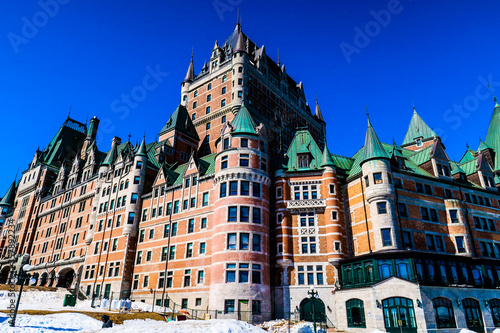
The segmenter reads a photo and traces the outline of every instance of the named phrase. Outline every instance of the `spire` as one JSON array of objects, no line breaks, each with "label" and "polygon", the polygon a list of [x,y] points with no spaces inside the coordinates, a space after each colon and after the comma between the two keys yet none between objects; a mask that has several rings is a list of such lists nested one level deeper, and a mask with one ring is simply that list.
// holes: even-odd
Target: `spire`
[{"label": "spire", "polygon": [[244,36],[241,30],[239,30],[236,44],[234,50],[234,52],[239,52],[241,51],[246,52],[246,44],[244,38]]},{"label": "spire", "polygon": [[491,148],[484,142],[483,142],[481,138],[480,137],[480,143],[478,147],[478,152],[484,150]]},{"label": "spire", "polygon": [[433,138],[438,135],[427,125],[419,115],[416,110],[413,104],[413,114],[406,134],[402,145],[412,144],[416,138],[422,138],[422,140]]},{"label": "spire", "polygon": [[324,122],[324,120],[319,106],[318,99],[316,96],[316,102],[315,115],[317,119]]},{"label": "spire", "polygon": [[191,82],[193,81],[195,77],[194,73],[193,56],[193,50],[191,57],[190,63],[184,80],[183,82]]},{"label": "spire", "polygon": [[389,158],[386,152],[378,138],[371,124],[368,113],[367,111],[367,119],[368,123],[365,141],[362,163],[368,160],[373,159],[380,159],[385,158],[385,159]]},{"label": "spire", "polygon": [[147,157],[147,153],[146,148],[145,139],[143,136],[143,139],[136,154],[136,156],[142,156]]},{"label": "spire", "polygon": [[490,121],[486,137],[484,142],[487,146],[495,151],[494,166],[493,170],[496,171],[500,170],[500,106],[497,102],[495,97],[494,99],[495,105]]},{"label": "spire", "polygon": [[0,201],[0,206],[7,206],[12,207],[14,203],[14,201],[16,194],[16,181],[14,181],[9,188],[5,194]]},{"label": "spire", "polygon": [[240,133],[256,135],[257,133],[255,129],[256,125],[248,110],[245,105],[243,100],[241,107],[238,112],[232,121],[231,125],[233,129],[232,133],[235,134],[240,134]]},{"label": "spire", "polygon": [[335,165],[330,152],[329,151],[328,147],[325,141],[325,147],[323,153],[321,162],[320,167],[324,167],[328,166],[335,167]]},{"label": "spire", "polygon": [[118,155],[117,146],[118,145],[116,140],[114,139],[117,137],[113,138],[112,146],[105,159],[102,164],[105,165],[109,165],[113,163],[116,159]]}]

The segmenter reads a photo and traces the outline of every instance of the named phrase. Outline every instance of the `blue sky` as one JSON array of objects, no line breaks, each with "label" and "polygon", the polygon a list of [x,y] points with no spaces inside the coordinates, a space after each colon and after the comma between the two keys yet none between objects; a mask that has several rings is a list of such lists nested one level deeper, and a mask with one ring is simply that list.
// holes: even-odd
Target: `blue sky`
[{"label": "blue sky", "polygon": [[[365,104],[369,110],[373,126],[382,141],[402,143],[412,112],[412,101],[425,121],[442,136],[450,158],[459,159],[465,151],[466,141],[476,150],[480,136],[484,139],[493,107],[492,97],[486,86],[489,79],[500,96],[499,3],[494,1],[426,1],[422,0],[378,1],[304,1],[218,0],[200,1],[133,0],[113,1],[42,0],[1,2],[0,7],[0,92],[2,122],[1,139],[3,162],[0,166],[0,191],[2,196],[18,170],[25,170],[38,146],[43,149],[66,118],[72,106],[71,117],[83,122],[89,117],[97,116],[101,121],[98,143],[101,150],[108,150],[114,135],[126,140],[130,132],[133,143],[146,132],[147,141],[152,141],[179,102],[180,84],[186,72],[191,52],[194,46],[195,72],[199,72],[215,41],[223,42],[234,29],[237,7],[242,15],[243,31],[259,45],[266,44],[266,53],[276,60],[278,47],[281,61],[295,81],[303,81],[307,98],[312,106],[317,94],[327,125],[328,143],[331,153],[351,156],[363,145],[366,128]],[[156,71],[156,81],[149,81],[145,96],[127,106],[121,97],[144,86],[144,77]]]}]

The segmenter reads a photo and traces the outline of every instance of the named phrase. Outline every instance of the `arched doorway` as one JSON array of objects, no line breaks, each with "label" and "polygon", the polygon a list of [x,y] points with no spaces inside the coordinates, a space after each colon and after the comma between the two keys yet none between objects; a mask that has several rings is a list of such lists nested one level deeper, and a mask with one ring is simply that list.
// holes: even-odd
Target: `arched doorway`
[{"label": "arched doorway", "polygon": [[500,299],[490,299],[489,301],[489,305],[491,310],[493,321],[495,327],[500,327]]},{"label": "arched doorway", "polygon": [[58,287],[69,288],[71,285],[73,281],[75,275],[75,271],[71,268],[66,268],[62,270],[61,269],[56,287]]},{"label": "arched doorway", "polygon": [[11,266],[7,265],[0,271],[0,284],[7,284],[8,282],[9,275],[10,271],[10,267]]},{"label": "arched doorway", "polygon": [[38,273],[34,273],[32,276],[33,279],[35,280],[33,284],[30,285],[35,286],[36,286],[38,282],[39,276],[39,274]]},{"label": "arched doorway", "polygon": [[465,314],[467,326],[470,330],[477,332],[484,332],[484,326],[482,318],[482,314],[478,300],[471,298],[466,298],[462,300],[462,304]]},{"label": "arched doorway", "polygon": [[42,273],[40,280],[39,286],[45,286],[45,285],[47,282],[48,277],[48,273],[47,272],[43,272],[45,273]]},{"label": "arched doorway", "polygon": [[[308,321],[313,323],[313,317],[315,322],[326,322],[326,317],[325,306],[322,300],[315,298],[306,298],[301,301],[300,306],[300,320]],[[312,316],[314,311],[314,317]]]},{"label": "arched doorway", "polygon": [[385,327],[388,333],[417,333],[417,328],[413,304],[413,300],[400,297],[392,297],[394,298],[389,298],[382,301]]}]

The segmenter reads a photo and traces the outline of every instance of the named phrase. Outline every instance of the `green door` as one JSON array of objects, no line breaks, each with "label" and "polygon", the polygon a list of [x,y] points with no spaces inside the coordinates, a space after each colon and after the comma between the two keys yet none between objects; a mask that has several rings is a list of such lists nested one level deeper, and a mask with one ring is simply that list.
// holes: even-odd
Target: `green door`
[{"label": "green door", "polygon": [[[308,321],[311,322],[315,321],[319,323],[320,322],[325,322],[326,320],[325,306],[323,302],[319,299],[315,298],[304,298],[300,304],[300,320]],[[314,312],[314,317],[312,316]]]},{"label": "green door", "polygon": [[394,297],[383,300],[383,308],[385,328],[388,333],[416,333],[417,329],[413,305],[413,301],[409,299],[398,297]]},{"label": "green door", "polygon": [[111,284],[106,284],[105,287],[104,298],[108,298],[109,299],[111,288]]}]

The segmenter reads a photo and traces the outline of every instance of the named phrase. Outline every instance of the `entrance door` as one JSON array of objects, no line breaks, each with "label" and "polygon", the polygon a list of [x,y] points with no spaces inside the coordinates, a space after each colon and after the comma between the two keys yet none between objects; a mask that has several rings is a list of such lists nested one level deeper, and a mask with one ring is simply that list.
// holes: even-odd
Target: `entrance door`
[{"label": "entrance door", "polygon": [[477,300],[470,298],[466,298],[462,300],[462,304],[465,312],[467,326],[470,330],[481,333],[484,332],[484,326],[482,318],[482,314],[480,308],[479,303]]},{"label": "entrance door", "polygon": [[314,321],[318,323],[322,322],[326,322],[326,318],[325,305],[321,299],[313,298],[306,298],[301,301],[300,306],[300,320],[312,322]]},{"label": "entrance door", "polygon": [[398,297],[394,297],[383,300],[383,308],[385,328],[388,333],[416,333],[417,329],[413,305],[413,301],[409,299]]},{"label": "entrance door", "polygon": [[247,300],[239,300],[238,303],[238,320],[242,321],[249,322],[249,301]]},{"label": "entrance door", "polygon": [[111,284],[107,284],[105,285],[104,298],[108,298],[109,299],[111,287]]}]

